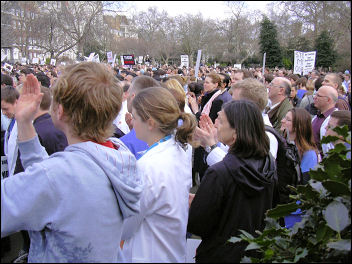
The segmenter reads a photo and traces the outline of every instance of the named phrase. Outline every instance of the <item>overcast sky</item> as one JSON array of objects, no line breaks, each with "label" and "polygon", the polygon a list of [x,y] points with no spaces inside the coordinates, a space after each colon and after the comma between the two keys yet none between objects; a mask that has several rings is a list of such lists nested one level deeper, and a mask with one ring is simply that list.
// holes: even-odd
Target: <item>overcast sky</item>
[{"label": "overcast sky", "polygon": [[[146,11],[150,7],[156,6],[160,12],[164,9],[171,16],[182,15],[188,13],[192,15],[196,15],[200,12],[204,19],[222,19],[226,18],[230,16],[229,9],[226,5],[224,1],[126,1],[127,5],[131,7],[128,12],[129,13],[133,10],[138,11]],[[266,10],[266,4],[270,3],[270,1],[246,1],[246,3],[251,10],[256,9],[265,12]]]}]

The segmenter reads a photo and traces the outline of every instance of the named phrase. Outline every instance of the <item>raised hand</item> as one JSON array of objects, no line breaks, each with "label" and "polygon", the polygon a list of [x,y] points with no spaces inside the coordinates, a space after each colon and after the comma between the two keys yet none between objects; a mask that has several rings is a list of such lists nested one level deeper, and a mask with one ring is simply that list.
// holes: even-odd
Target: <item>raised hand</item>
[{"label": "raised hand", "polygon": [[33,122],[35,115],[39,109],[39,108],[43,95],[40,91],[40,85],[37,79],[33,74],[28,74],[23,85],[22,92],[17,102],[15,110],[15,116],[17,123],[24,122]]},{"label": "raised hand", "polygon": [[211,138],[210,137],[209,142],[214,142],[212,145],[218,142],[217,134],[217,130],[214,125],[209,115],[203,114],[200,117],[199,123],[199,127],[203,130],[207,132]]}]

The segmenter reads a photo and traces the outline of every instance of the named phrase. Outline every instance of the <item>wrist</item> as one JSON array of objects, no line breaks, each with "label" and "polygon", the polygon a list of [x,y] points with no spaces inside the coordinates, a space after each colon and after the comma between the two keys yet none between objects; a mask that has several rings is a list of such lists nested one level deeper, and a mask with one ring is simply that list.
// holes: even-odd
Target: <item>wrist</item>
[{"label": "wrist", "polygon": [[214,144],[210,146],[206,146],[205,149],[206,152],[209,153],[215,148],[217,147],[217,144]]}]

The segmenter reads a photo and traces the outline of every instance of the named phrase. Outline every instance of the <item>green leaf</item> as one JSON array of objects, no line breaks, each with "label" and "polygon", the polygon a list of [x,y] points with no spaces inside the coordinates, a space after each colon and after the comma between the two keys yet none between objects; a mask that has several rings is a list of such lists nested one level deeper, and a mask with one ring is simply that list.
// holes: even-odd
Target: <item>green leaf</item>
[{"label": "green leaf", "polygon": [[245,251],[256,249],[260,249],[261,247],[261,246],[254,242],[250,243],[246,248]]},{"label": "green leaf", "polygon": [[350,224],[350,220],[348,212],[348,210],[344,204],[340,202],[336,201],[332,201],[327,207],[325,211],[323,211],[324,217],[329,227],[336,231],[336,232],[340,232]]},{"label": "green leaf", "polygon": [[328,180],[322,183],[322,184],[333,196],[346,195],[350,196],[351,194],[350,190],[349,190],[348,186],[342,183],[330,180]]},{"label": "green leaf", "polygon": [[324,136],[321,140],[321,144],[326,144],[332,142],[334,142],[339,139],[337,136],[332,136],[328,135],[330,136]]},{"label": "green leaf", "polygon": [[237,237],[232,237],[227,241],[233,243],[241,242],[243,240],[241,238]]},{"label": "green leaf", "polygon": [[331,242],[326,245],[330,248],[332,248],[337,250],[346,251],[351,251],[351,240],[349,239],[343,239],[335,242]]},{"label": "green leaf", "polygon": [[241,233],[242,231],[242,234],[246,237],[250,239],[254,239],[254,237],[249,233],[244,230],[240,230]]},{"label": "green leaf", "polygon": [[319,194],[315,191],[313,189],[311,185],[309,184],[302,186],[297,186],[297,189],[299,193],[303,194],[304,200],[311,201],[318,201],[319,199]]},{"label": "green leaf", "polygon": [[294,262],[298,262],[298,259],[299,261],[302,257],[303,258],[308,255],[308,252],[307,248],[301,249],[303,248],[298,248],[296,252],[302,252],[300,253],[299,254],[295,256],[294,261]]},{"label": "green leaf", "polygon": [[273,209],[272,209],[267,212],[267,216],[275,219],[286,216],[295,211],[299,208],[299,205],[295,204],[297,203],[295,202],[291,203],[282,205],[278,205]]}]

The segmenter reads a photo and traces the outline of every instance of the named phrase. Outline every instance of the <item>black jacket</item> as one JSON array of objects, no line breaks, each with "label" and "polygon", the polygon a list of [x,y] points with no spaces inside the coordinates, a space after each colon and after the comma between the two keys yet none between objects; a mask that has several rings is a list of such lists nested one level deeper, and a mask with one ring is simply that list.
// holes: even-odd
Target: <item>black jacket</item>
[{"label": "black jacket", "polygon": [[265,159],[259,160],[238,158],[233,154],[228,153],[222,161],[208,168],[193,201],[189,212],[188,227],[188,232],[192,233],[201,237],[202,241],[197,249],[196,256],[196,262],[239,262],[244,255],[245,243],[230,243],[226,241],[233,236],[239,236],[241,229],[255,236],[255,230],[263,231],[264,225],[265,212],[272,207],[272,203],[274,186],[277,181],[275,159],[269,154]]}]

